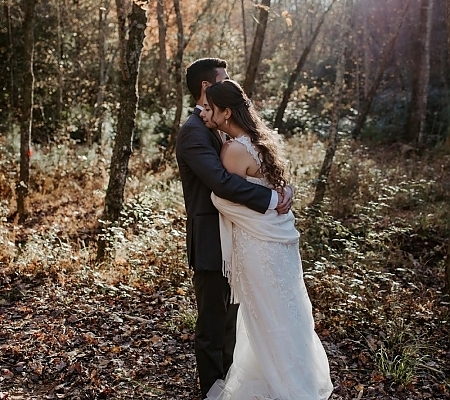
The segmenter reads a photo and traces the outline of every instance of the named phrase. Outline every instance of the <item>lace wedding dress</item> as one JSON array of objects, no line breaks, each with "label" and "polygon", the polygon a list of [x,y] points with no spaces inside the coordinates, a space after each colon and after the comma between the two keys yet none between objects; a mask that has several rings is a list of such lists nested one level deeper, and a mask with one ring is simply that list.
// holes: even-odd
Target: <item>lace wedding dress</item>
[{"label": "lace wedding dress", "polygon": [[[207,400],[327,400],[333,389],[330,377],[327,356],[314,328],[311,303],[303,279],[297,232],[294,226],[294,218],[291,212],[283,216],[278,216],[274,210],[262,215],[248,209],[212,195],[213,201],[224,219],[231,218],[230,243],[232,255],[232,271],[228,273],[233,295],[240,303],[237,324],[237,337],[233,363],[225,379],[216,381],[208,393]],[[246,136],[236,139],[245,146],[259,164],[259,158],[249,139]],[[247,180],[270,187],[265,179],[248,177]],[[233,217],[235,207],[242,215]],[[263,232],[257,231],[263,225]],[[277,229],[280,233],[277,240]]]}]

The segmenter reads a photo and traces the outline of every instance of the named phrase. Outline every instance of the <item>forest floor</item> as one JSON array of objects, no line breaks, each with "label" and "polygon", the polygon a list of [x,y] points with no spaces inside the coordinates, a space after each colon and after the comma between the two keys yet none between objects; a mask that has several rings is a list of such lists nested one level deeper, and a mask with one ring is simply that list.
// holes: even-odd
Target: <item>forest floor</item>
[{"label": "forest floor", "polygon": [[[79,275],[59,276],[48,274],[28,276],[13,272],[1,274],[0,307],[0,369],[0,399],[150,399],[199,399],[193,344],[194,336],[192,328],[175,326],[179,308],[192,306],[192,291],[169,286],[143,290],[121,284],[109,285],[96,278],[92,272]],[[448,373],[450,364],[448,332],[436,316],[444,308],[435,292],[440,288],[432,285],[425,289],[429,294],[421,298],[417,305],[417,297],[409,295],[401,305],[407,313],[420,307],[422,316],[409,319],[414,335],[429,334],[424,340],[428,356],[414,371],[414,376],[407,386],[396,383],[392,377],[386,377],[379,371],[371,346],[376,347],[377,327],[343,335],[335,331],[325,315],[317,329],[328,354],[335,391],[330,399],[449,399]],[[398,291],[409,291],[410,286],[418,284],[424,289],[423,283],[419,281],[406,283]],[[315,293],[311,302],[316,303]],[[407,359],[400,362],[415,362]]]},{"label": "forest floor", "polygon": [[[194,349],[195,304],[191,282],[191,272],[187,270],[184,252],[184,215],[179,183],[173,171],[149,172],[142,161],[131,165],[129,187],[126,230],[115,237],[115,251],[112,259],[99,265],[94,262],[96,224],[101,214],[103,199],[98,193],[105,184],[106,167],[89,171],[90,156],[73,155],[71,172],[64,175],[65,167],[50,172],[44,167],[34,173],[36,182],[30,198],[32,216],[21,225],[12,217],[14,190],[12,183],[16,168],[13,160],[0,162],[0,198],[7,199],[1,203],[0,249],[0,400],[37,399],[199,399]],[[445,257],[448,244],[448,222],[439,223],[449,212],[438,213],[450,199],[446,188],[432,199],[438,219],[433,223],[420,225],[415,231],[400,229],[389,237],[390,248],[382,254],[383,263],[369,248],[365,254],[366,262],[348,256],[334,260],[323,257],[314,263],[305,262],[305,279],[313,306],[317,332],[328,354],[334,391],[330,399],[450,399],[449,297],[443,294]],[[377,232],[391,232],[398,219],[407,220],[418,212],[417,208],[403,207],[377,220]],[[305,242],[310,237],[307,213],[299,208],[295,212]],[[145,183],[145,190],[151,198],[139,197],[143,190],[142,182],[151,176],[152,183]],[[313,251],[303,244],[302,256],[307,259]],[[322,215],[323,228],[336,227]],[[343,226],[352,222],[348,216],[338,223]],[[324,230],[318,240],[325,241],[328,231]]]}]

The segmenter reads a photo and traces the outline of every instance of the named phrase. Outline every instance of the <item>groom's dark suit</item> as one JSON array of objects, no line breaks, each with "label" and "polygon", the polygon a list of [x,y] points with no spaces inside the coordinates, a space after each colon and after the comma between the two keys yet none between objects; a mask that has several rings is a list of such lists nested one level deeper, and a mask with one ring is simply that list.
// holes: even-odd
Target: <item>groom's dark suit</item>
[{"label": "groom's dark suit", "polygon": [[267,209],[271,198],[271,190],[262,186],[251,184],[241,177],[229,173],[224,169],[219,156],[222,143],[220,137],[207,128],[200,117],[200,110],[196,108],[181,128],[177,138],[176,155],[181,177],[187,217],[187,249],[189,264],[194,270],[194,281],[198,310],[195,348],[201,388],[204,397],[216,379],[224,377],[232,361],[232,356],[235,340],[235,321],[237,306],[229,306],[229,286],[222,274],[222,261],[218,212],[210,198],[212,190],[217,196],[242,204],[263,214]]}]

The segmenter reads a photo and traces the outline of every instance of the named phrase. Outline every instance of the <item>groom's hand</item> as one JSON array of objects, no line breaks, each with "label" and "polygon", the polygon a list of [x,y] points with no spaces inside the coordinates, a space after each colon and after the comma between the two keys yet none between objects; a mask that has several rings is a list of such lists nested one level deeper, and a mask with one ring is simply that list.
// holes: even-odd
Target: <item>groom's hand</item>
[{"label": "groom's hand", "polygon": [[286,185],[283,189],[283,190],[278,192],[278,204],[276,208],[277,212],[280,214],[284,214],[288,213],[292,205],[292,204],[294,193],[292,186],[288,185]]}]

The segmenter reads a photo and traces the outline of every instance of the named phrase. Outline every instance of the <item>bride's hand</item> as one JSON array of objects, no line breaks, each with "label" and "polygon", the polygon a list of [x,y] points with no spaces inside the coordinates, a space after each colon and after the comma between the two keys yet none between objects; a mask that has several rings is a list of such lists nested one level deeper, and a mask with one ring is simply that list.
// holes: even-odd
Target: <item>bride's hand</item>
[{"label": "bride's hand", "polygon": [[291,208],[293,200],[294,193],[294,189],[291,185],[287,185],[283,188],[282,193],[278,192],[278,204],[276,208],[277,212],[280,214],[284,214],[288,213]]}]

